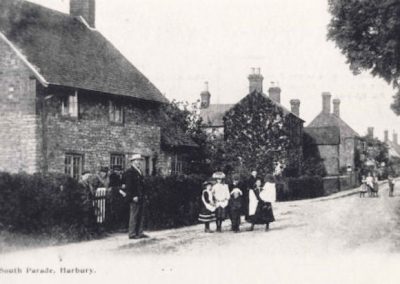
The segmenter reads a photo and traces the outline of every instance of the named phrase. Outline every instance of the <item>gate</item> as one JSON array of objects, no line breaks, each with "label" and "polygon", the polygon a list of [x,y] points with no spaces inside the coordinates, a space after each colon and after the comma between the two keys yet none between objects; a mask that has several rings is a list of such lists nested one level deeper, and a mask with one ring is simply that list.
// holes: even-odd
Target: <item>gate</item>
[{"label": "gate", "polygon": [[106,214],[106,198],[107,192],[106,188],[98,188],[95,193],[93,204],[95,211],[96,218],[98,223],[102,224],[105,220]]}]

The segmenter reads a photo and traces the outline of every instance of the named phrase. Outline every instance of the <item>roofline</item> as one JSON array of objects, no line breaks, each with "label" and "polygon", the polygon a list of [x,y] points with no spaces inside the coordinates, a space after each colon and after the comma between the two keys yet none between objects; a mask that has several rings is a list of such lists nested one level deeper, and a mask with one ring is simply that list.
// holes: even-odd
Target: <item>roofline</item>
[{"label": "roofline", "polygon": [[90,26],[83,16],[79,16],[78,18],[88,29],[93,31],[97,31],[97,29],[93,27]]},{"label": "roofline", "polygon": [[134,97],[130,95],[124,94],[120,94],[109,92],[111,93],[106,93],[106,92],[93,89],[89,89],[75,86],[61,84],[57,83],[53,83],[49,82],[47,86],[61,87],[74,89],[78,90],[82,90],[92,92],[100,93],[103,95],[109,95],[113,96],[122,97],[130,99],[137,101],[154,103],[157,104],[168,104],[169,102],[166,98],[166,102],[159,101],[155,100],[146,99]]},{"label": "roofline", "polygon": [[23,62],[32,72],[40,83],[45,87],[48,87],[49,83],[47,81],[39,72],[27,59],[15,46],[1,31],[0,33],[0,37],[15,53]]}]

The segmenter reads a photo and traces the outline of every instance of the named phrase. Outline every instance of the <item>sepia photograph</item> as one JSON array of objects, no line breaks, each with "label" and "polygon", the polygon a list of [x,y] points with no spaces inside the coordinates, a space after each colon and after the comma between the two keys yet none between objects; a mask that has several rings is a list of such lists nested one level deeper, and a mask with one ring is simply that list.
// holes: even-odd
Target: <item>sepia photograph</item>
[{"label": "sepia photograph", "polygon": [[400,70],[400,0],[26,0],[0,0],[0,284],[25,283],[178,283],[349,283],[354,284],[399,283],[400,245]]}]

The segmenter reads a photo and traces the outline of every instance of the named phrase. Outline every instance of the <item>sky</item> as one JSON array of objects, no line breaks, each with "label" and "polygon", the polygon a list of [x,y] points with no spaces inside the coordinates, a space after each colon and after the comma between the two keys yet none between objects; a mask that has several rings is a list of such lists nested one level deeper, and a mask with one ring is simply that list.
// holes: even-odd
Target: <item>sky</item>
[{"label": "sky", "polygon": [[[336,47],[334,43],[326,40],[327,28],[330,18],[326,0],[128,0],[96,0],[96,28],[107,38],[169,99],[185,100],[191,102],[196,101],[204,87],[204,82],[208,80],[212,103],[236,103],[248,93],[248,76],[252,67],[261,68],[261,72],[264,77],[264,92],[268,89],[270,82],[277,82],[282,90],[281,99],[283,105],[290,108],[289,100],[294,98],[301,99],[300,115],[305,121],[305,127],[321,110],[322,104],[321,92],[331,92],[332,97],[341,99],[341,117],[361,135],[366,134],[368,126],[375,127],[375,136],[382,139],[384,130],[400,132],[400,118],[391,111],[390,106],[395,91],[381,79],[373,77],[367,73],[356,76],[350,71],[345,58]],[[33,2],[67,13],[69,9],[69,0],[29,0]]]}]

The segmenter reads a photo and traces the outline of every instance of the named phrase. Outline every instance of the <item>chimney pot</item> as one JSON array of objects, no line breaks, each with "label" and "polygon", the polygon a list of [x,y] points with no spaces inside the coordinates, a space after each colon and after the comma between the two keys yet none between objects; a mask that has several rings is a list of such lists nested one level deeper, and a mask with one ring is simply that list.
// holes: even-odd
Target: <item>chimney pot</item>
[{"label": "chimney pot", "polygon": [[368,137],[370,138],[374,138],[374,127],[368,127],[367,129]]},{"label": "chimney pot", "polygon": [[322,112],[325,114],[330,114],[331,110],[331,94],[328,92],[323,92],[322,95]]},{"label": "chimney pot", "polygon": [[340,103],[341,103],[340,99],[334,99],[333,102],[333,114],[337,116],[338,117],[340,117]]},{"label": "chimney pot", "polygon": [[[256,74],[255,68],[252,68],[252,75],[251,73],[248,77],[249,83],[249,93],[251,93],[255,91],[259,93],[262,93],[263,91],[263,79],[264,79],[261,73]],[[257,72],[259,72],[258,70]]]},{"label": "chimney pot", "polygon": [[389,140],[389,131],[388,130],[384,130],[384,141],[386,144]]},{"label": "chimney pot", "polygon": [[78,17],[82,16],[88,24],[90,27],[94,28],[95,26],[95,0],[70,0],[70,15],[76,17]]},{"label": "chimney pot", "polygon": [[300,107],[300,100],[298,99],[292,99],[291,101],[290,99],[291,108],[291,112],[295,114],[295,115],[299,117],[300,115],[299,109]]},{"label": "chimney pot", "polygon": [[201,106],[200,104],[201,109],[205,109],[209,107],[210,103],[211,95],[209,91],[209,86],[207,80],[204,84],[204,91],[200,93],[201,101]]},{"label": "chimney pot", "polygon": [[271,82],[271,85],[269,89],[268,88],[269,97],[274,101],[280,103],[281,99],[281,90],[279,86],[278,86],[273,82]]}]

